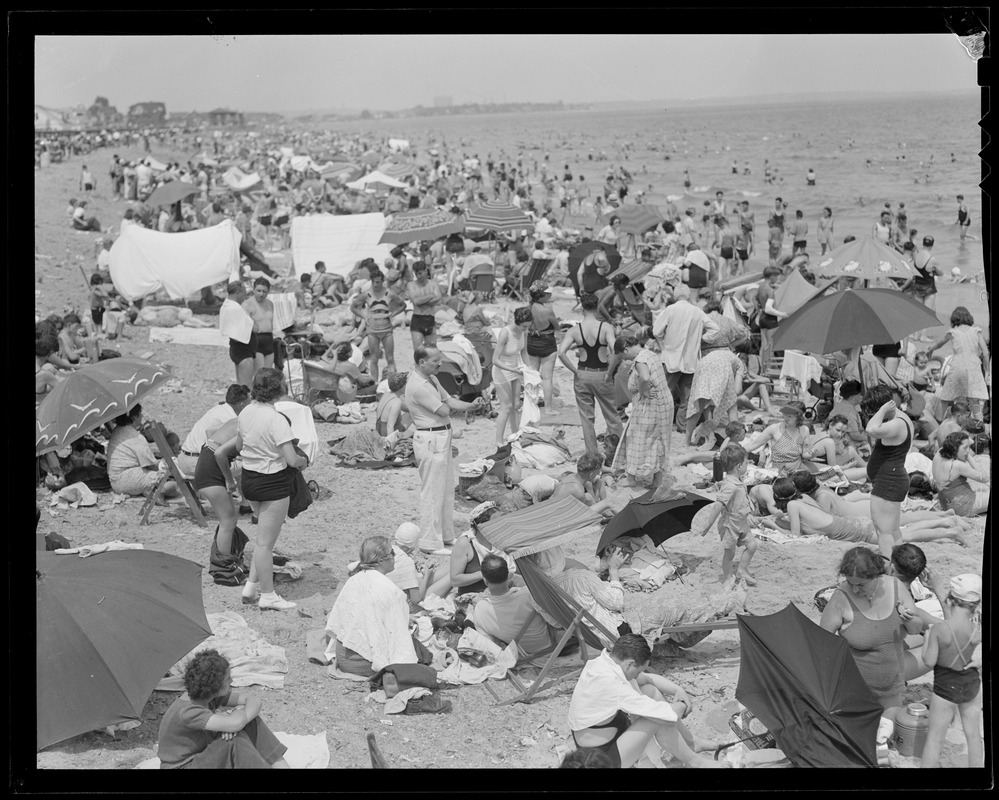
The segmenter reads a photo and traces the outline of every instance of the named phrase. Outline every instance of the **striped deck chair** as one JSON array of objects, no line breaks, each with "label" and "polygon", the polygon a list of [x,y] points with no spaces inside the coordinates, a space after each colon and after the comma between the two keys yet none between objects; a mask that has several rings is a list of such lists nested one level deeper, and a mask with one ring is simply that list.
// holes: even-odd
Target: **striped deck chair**
[{"label": "striped deck chair", "polygon": [[[569,673],[549,678],[557,660],[574,636],[578,640],[580,657],[583,664],[590,658],[589,646],[598,652],[604,647],[597,632],[610,641],[616,640],[618,634],[608,630],[585,609],[551,580],[528,556],[599,530],[600,517],[576,498],[569,497],[558,500],[543,502],[484,523],[477,534],[488,546],[503,550],[516,560],[518,572],[524,580],[536,606],[559,625],[564,632],[548,651],[530,654],[531,659],[547,656],[540,673],[530,687],[526,687],[511,670],[507,675],[518,691],[513,697],[502,701],[487,681],[485,685],[500,706],[519,702],[530,703],[539,692],[562,681],[578,677],[581,667]],[[526,630],[529,620],[514,641]]]},{"label": "striped deck chair", "polygon": [[533,259],[521,273],[515,278],[510,291],[510,299],[527,301],[529,287],[536,281],[543,280],[548,270],[554,262],[554,259]]}]

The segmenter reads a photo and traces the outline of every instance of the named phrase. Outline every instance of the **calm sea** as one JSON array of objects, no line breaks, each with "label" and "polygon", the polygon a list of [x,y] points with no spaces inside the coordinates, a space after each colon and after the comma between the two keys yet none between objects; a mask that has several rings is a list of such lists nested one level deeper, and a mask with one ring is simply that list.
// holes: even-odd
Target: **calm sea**
[{"label": "calm sea", "polygon": [[[525,167],[549,154],[549,174],[559,174],[567,162],[574,175],[584,175],[594,191],[601,187],[609,165],[624,166],[636,180],[631,189],[645,188],[653,205],[674,198],[679,208],[699,206],[721,189],[730,201],[748,199],[757,216],[757,242],[765,235],[765,218],[777,195],[788,201],[790,213],[801,208],[810,227],[810,251],[816,256],[815,233],[823,206],[832,207],[837,243],[847,234],[869,234],[884,202],[905,203],[910,227],[936,238],[935,252],[946,271],[957,265],[968,276],[980,276],[985,268],[981,235],[980,99],[973,94],[923,99],[729,107],[466,116],[342,123],[339,129],[406,138],[425,153],[430,135],[452,159],[462,154],[510,161],[522,156]],[[965,303],[983,324],[987,319],[983,285],[963,284],[943,291],[938,308],[943,311]],[[964,194],[972,215],[971,234],[980,240],[961,244],[956,224],[958,193]],[[764,183],[764,159],[777,171],[780,182],[771,186]],[[683,169],[689,170],[693,189],[683,190]],[[816,186],[805,184],[809,167],[817,173]],[[747,161],[752,174],[742,174]]]}]

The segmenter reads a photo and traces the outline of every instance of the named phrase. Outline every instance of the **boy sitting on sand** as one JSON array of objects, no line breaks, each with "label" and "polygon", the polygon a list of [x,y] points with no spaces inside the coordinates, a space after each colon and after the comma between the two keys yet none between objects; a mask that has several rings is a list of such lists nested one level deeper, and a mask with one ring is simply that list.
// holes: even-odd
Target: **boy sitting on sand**
[{"label": "boy sitting on sand", "polygon": [[577,471],[559,479],[559,483],[550,498],[553,501],[569,496],[573,497],[591,507],[593,511],[605,515],[612,515],[615,511],[606,496],[606,491],[601,478],[605,458],[596,453],[586,452],[577,461]]},{"label": "boy sitting on sand", "polygon": [[751,510],[746,488],[742,481],[748,469],[748,453],[738,444],[731,444],[723,448],[720,455],[721,466],[725,473],[715,502],[698,513],[693,522],[692,530],[704,537],[717,518],[719,534],[723,545],[722,582],[730,578],[737,547],[745,547],[735,577],[742,580],[749,586],[755,586],[757,582],[748,571],[748,567],[757,548],[757,542],[750,526],[749,514]]}]

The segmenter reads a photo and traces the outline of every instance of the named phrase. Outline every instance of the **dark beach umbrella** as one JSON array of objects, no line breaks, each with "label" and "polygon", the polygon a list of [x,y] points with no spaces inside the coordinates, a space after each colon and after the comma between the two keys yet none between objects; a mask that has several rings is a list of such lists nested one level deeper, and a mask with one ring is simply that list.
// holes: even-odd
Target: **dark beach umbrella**
[{"label": "dark beach umbrella", "polygon": [[153,207],[169,206],[199,192],[199,187],[179,180],[172,180],[156,188],[144,202]]},{"label": "dark beach umbrella", "polygon": [[614,246],[592,240],[578,245],[569,251],[568,264],[569,276],[577,295],[581,292],[578,283],[578,271],[584,260],[596,250],[601,249],[606,253],[611,267],[610,275],[621,265],[622,257]]},{"label": "dark beach umbrella", "polygon": [[848,289],[814,299],[780,322],[776,330],[773,343],[775,350],[793,349],[819,354],[826,354],[868,344],[881,345],[893,344],[915,332],[940,325],[940,321],[932,310],[907,295],[892,289]]},{"label": "dark beach umbrella", "polygon": [[111,551],[83,558],[46,552],[36,552],[36,686],[37,749],[88,731],[140,718],[143,707],[165,672],[212,633],[203,606],[200,565],[165,553],[146,550]]},{"label": "dark beach umbrella", "polygon": [[813,623],[793,605],[789,605],[779,612],[764,616],[738,615],[740,638],[740,671],[736,696],[773,734],[780,749],[797,767],[876,767],[876,733],[883,710],[861,676],[848,644],[844,640]]},{"label": "dark beach umbrella", "polygon": [[597,547],[597,553],[616,539],[627,536],[632,537],[648,535],[656,545],[690,529],[692,519],[699,510],[712,502],[709,498],[690,492],[682,492],[679,497],[665,500],[653,499],[659,490],[653,489],[641,496],[633,499],[606,524]]}]

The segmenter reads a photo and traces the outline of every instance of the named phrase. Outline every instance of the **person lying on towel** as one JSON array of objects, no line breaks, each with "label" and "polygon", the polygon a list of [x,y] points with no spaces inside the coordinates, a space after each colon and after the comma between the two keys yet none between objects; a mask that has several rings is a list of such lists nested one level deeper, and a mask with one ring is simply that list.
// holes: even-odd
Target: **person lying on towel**
[{"label": "person lying on towel", "polygon": [[431,654],[409,634],[409,602],[406,594],[388,576],[394,569],[395,557],[391,540],[383,536],[372,536],[362,541],[357,572],[346,581],[329,614],[325,627],[331,641],[325,652],[327,659],[335,661],[339,671],[369,677],[389,664],[431,664]]},{"label": "person lying on towel", "polygon": [[584,666],[571,698],[568,719],[574,741],[580,750],[598,750],[610,757],[615,768],[631,767],[645,754],[654,766],[663,768],[662,754],[666,753],[692,768],[722,768],[730,766],[725,762],[718,762],[698,753],[713,747],[693,737],[681,720],[691,711],[692,701],[682,688],[664,677],[647,671],[652,653],[644,637],[636,634],[623,634],[614,644]]},{"label": "person lying on towel", "polygon": [[245,691],[232,688],[229,662],[213,648],[197,652],[185,669],[184,680],[186,691],[171,705],[162,718],[159,729],[158,754],[161,769],[290,769],[284,757],[288,748],[275,737],[260,715],[262,705],[259,698]]}]

